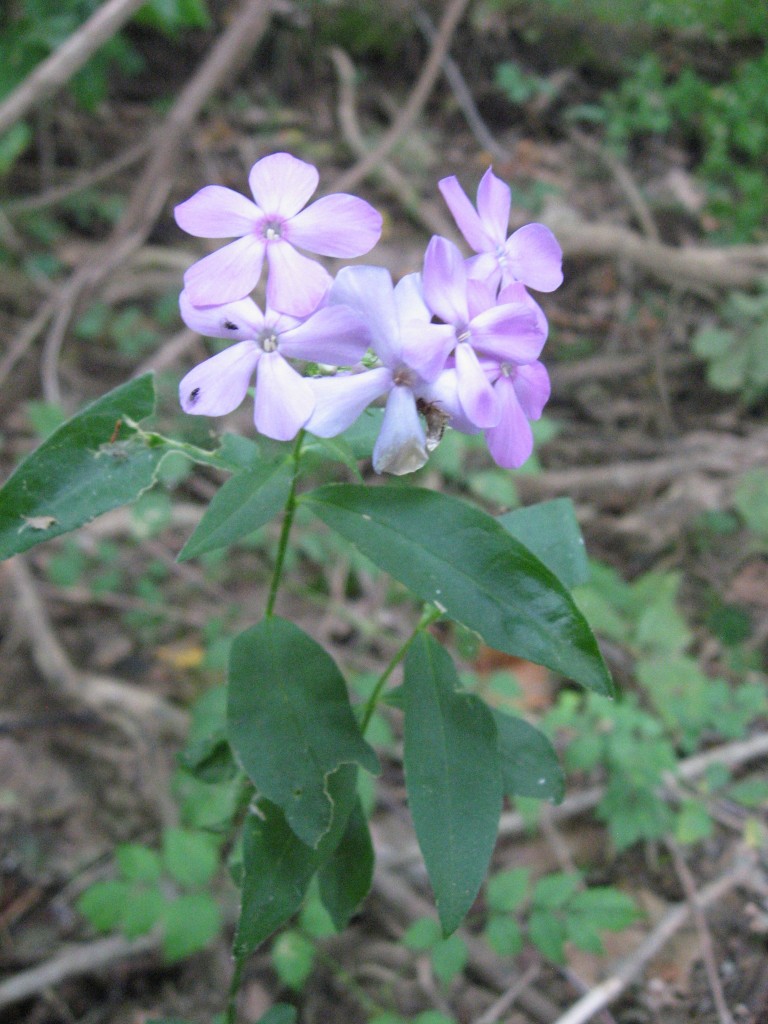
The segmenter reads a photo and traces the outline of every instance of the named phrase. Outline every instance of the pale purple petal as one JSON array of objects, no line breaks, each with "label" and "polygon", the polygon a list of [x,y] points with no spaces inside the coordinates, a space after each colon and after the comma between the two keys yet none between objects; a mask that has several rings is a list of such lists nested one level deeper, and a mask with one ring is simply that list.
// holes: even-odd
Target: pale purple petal
[{"label": "pale purple petal", "polygon": [[496,296],[496,288],[490,287],[486,281],[467,277],[467,296],[470,320],[477,316],[478,314],[487,310],[498,304]]},{"label": "pale purple petal", "polygon": [[470,422],[462,408],[458,393],[458,376],[455,368],[449,368],[444,370],[433,383],[415,389],[415,393],[426,402],[434,405],[449,417],[449,427],[468,434],[477,434],[480,429]]},{"label": "pale purple petal", "polygon": [[422,277],[420,273],[410,273],[401,278],[394,287],[394,298],[398,321],[401,324],[411,321],[420,321],[426,324],[430,323],[432,315],[425,302],[423,288]]},{"label": "pale purple petal", "polygon": [[340,269],[331,289],[329,299],[332,304],[343,304],[353,309],[362,316],[368,327],[371,339],[371,346],[385,365],[392,366],[401,359],[401,348],[398,319],[391,276],[385,268],[360,265]]},{"label": "pale purple petal", "polygon": [[507,235],[511,202],[511,192],[508,186],[492,172],[490,167],[483,176],[478,186],[477,199],[477,210],[483,226],[496,247],[504,245]]},{"label": "pale purple petal", "polygon": [[535,311],[526,305],[516,303],[496,306],[475,317],[470,324],[471,344],[478,352],[496,357],[502,361],[509,361],[515,363],[526,363],[536,359],[543,348],[547,335],[541,331],[541,325]]},{"label": "pale purple petal", "polygon": [[562,269],[562,250],[553,233],[545,225],[533,223],[521,227],[511,235],[506,244],[507,265],[505,269],[505,283],[509,279],[507,275],[539,291],[550,292],[559,287],[563,280]]},{"label": "pale purple petal", "polygon": [[253,235],[237,239],[193,264],[184,274],[184,285],[190,302],[197,306],[220,305],[244,298],[254,289],[260,277],[263,263],[265,243]]},{"label": "pale purple petal", "polygon": [[213,238],[220,238],[241,236],[251,233],[260,215],[260,211],[253,202],[235,191],[223,186],[211,185],[201,189],[190,198],[175,207],[174,214],[177,224],[186,232],[196,237]]},{"label": "pale purple petal", "polygon": [[516,394],[524,413],[529,419],[538,420],[541,416],[544,407],[550,396],[550,382],[548,374],[544,366],[539,362],[534,362],[528,365],[517,367],[515,374],[511,376]]},{"label": "pale purple petal", "polygon": [[466,266],[468,278],[484,282],[491,291],[495,293],[501,280],[501,269],[497,255],[491,252],[487,252],[467,259]]},{"label": "pale purple petal", "polygon": [[402,357],[406,365],[415,371],[426,382],[433,382],[443,369],[447,359],[456,344],[455,331],[451,325],[425,324],[417,321],[401,325]]},{"label": "pale purple petal", "polygon": [[251,379],[262,354],[257,345],[250,341],[241,341],[199,364],[186,374],[179,386],[179,397],[181,406],[186,413],[211,416],[220,416],[230,413],[240,405],[246,395]]},{"label": "pale purple petal", "polygon": [[314,396],[308,384],[283,358],[278,351],[262,354],[258,368],[254,408],[254,422],[257,430],[264,435],[280,441],[291,440],[305,424],[314,409]]},{"label": "pale purple petal", "polygon": [[372,460],[374,470],[379,473],[387,472],[396,476],[414,472],[422,467],[428,459],[425,432],[417,411],[415,399],[412,391],[406,387],[394,386],[389,394],[379,435],[374,447]]},{"label": "pale purple petal", "polygon": [[257,338],[264,325],[264,315],[252,299],[247,298],[222,305],[199,307],[192,304],[186,291],[182,291],[179,300],[181,317],[187,326],[203,336],[227,338],[234,340],[251,340]]},{"label": "pale purple petal", "polygon": [[457,346],[455,355],[458,378],[458,394],[463,409],[468,419],[476,426],[486,428],[495,426],[498,421],[500,413],[495,393],[479,363],[476,355],[468,344],[462,343]]},{"label": "pale purple petal", "polygon": [[320,437],[332,437],[346,430],[369,405],[392,387],[392,374],[389,369],[381,367],[358,374],[339,375],[334,377],[306,379],[315,397],[314,412],[305,426],[308,431]]},{"label": "pale purple petal", "polygon": [[344,366],[352,366],[362,357],[370,344],[370,337],[365,323],[358,313],[348,307],[340,305],[322,308],[298,326],[281,334],[279,340],[279,350],[286,357]]},{"label": "pale purple petal", "polygon": [[429,243],[424,257],[423,286],[425,300],[431,312],[447,323],[451,323],[459,330],[465,328],[469,319],[467,300],[467,279],[464,261],[457,247],[450,241],[440,236],[433,236]]},{"label": "pale purple petal", "polygon": [[327,271],[318,263],[300,254],[288,243],[278,239],[267,244],[267,258],[269,266],[269,272],[267,284],[267,300],[270,308],[299,317],[308,316],[320,305],[333,281]]},{"label": "pale purple petal", "polygon": [[530,294],[521,282],[511,282],[504,287],[500,292],[498,298],[498,304],[523,303],[533,310],[543,333],[546,336],[548,332],[548,323],[546,317],[542,308]]},{"label": "pale purple petal", "polygon": [[249,174],[249,184],[256,203],[267,216],[275,215],[282,218],[291,218],[304,207],[316,190],[319,180],[318,170],[312,165],[298,159],[287,153],[277,153],[262,158],[253,165]]},{"label": "pale purple petal", "polygon": [[450,176],[439,181],[438,186],[449,209],[458,227],[469,245],[474,251],[479,253],[495,248],[495,243],[455,176]]},{"label": "pale purple petal", "polygon": [[519,403],[511,379],[500,378],[495,388],[499,401],[501,415],[497,425],[486,431],[486,440],[491,454],[497,464],[505,468],[518,468],[530,457],[533,447],[533,437],[530,425]]},{"label": "pale purple petal", "polygon": [[301,248],[320,255],[348,258],[360,256],[370,251],[377,243],[381,234],[382,216],[367,202],[357,197],[341,193],[326,196],[313,203],[285,224],[283,234],[287,240]]}]

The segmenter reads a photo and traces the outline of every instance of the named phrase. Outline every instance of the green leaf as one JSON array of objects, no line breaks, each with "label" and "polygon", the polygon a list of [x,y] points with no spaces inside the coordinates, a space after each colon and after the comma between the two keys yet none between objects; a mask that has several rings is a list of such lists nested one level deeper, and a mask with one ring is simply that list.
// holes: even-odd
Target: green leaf
[{"label": "green leaf", "polygon": [[468,952],[466,944],[458,935],[454,934],[437,943],[432,949],[431,956],[433,972],[440,982],[446,985],[465,968],[468,958]]},{"label": "green leaf", "polygon": [[501,774],[495,724],[489,708],[476,696],[457,692],[458,676],[449,655],[431,636],[421,633],[413,641],[406,656],[404,681],[405,711],[404,762],[409,803],[417,836],[435,896],[444,935],[454,931],[474,901],[484,877],[494,847],[502,798]]},{"label": "green leaf", "polygon": [[117,388],[90,405],[58,428],[34,451],[23,460],[0,491],[0,559],[7,558],[36,544],[77,528],[104,512],[134,500],[153,483],[156,470],[167,449],[153,446],[128,421],[139,421],[152,413],[154,406],[154,389],[152,375],[146,375]]},{"label": "green leaf", "polygon": [[376,774],[379,769],[377,755],[363,738],[350,704],[345,682],[333,660],[317,642],[290,622],[273,616],[240,634],[233,643],[230,659],[228,725],[230,744],[259,793],[282,808],[298,838],[315,847],[331,825],[334,807],[327,791],[328,776],[344,763],[355,763]]},{"label": "green leaf", "polygon": [[259,1020],[256,1024],[296,1024],[297,1016],[297,1012],[296,1008],[290,1005],[281,1003],[274,1006],[264,1015]]},{"label": "green leaf", "polygon": [[222,925],[222,916],[218,906],[211,896],[205,893],[192,893],[181,896],[166,906],[163,916],[164,929],[163,942],[163,953],[169,961],[176,961],[205,948],[218,934]]},{"label": "green leaf", "polygon": [[92,927],[99,931],[107,932],[117,928],[121,922],[125,907],[132,887],[126,882],[117,880],[105,880],[94,884],[84,891],[79,898],[76,905],[79,912],[87,918]]},{"label": "green leaf", "polygon": [[494,709],[493,713],[497,728],[504,792],[509,796],[533,797],[558,802],[562,800],[565,789],[565,776],[551,742],[543,733],[522,719]]},{"label": "green leaf", "polygon": [[368,824],[358,798],[348,820],[346,830],[338,846],[319,872],[319,883],[322,902],[330,915],[337,930],[342,931],[369,891],[372,883],[374,864],[374,852]]},{"label": "green leaf", "polygon": [[234,956],[246,956],[295,913],[303,901],[312,878],[329,858],[341,840],[356,800],[356,769],[346,764],[330,777],[328,787],[334,813],[331,827],[316,848],[306,845],[293,832],[280,808],[267,800],[260,800],[257,810],[246,818],[243,835],[243,872],[241,912],[233,947]]},{"label": "green leaf", "polygon": [[711,817],[705,806],[696,800],[684,801],[678,814],[675,826],[675,837],[678,843],[687,844],[698,842],[709,837],[714,832],[714,825]]},{"label": "green leaf", "polygon": [[564,946],[567,936],[565,924],[549,910],[534,910],[529,919],[528,924],[529,938],[545,956],[554,962],[560,964],[565,962]]},{"label": "green leaf", "polygon": [[533,904],[540,909],[545,908],[549,909],[561,907],[570,900],[577,891],[580,884],[580,875],[573,873],[553,873],[538,880],[534,888],[533,897]]},{"label": "green leaf", "polygon": [[485,938],[489,945],[499,956],[515,957],[521,950],[523,946],[523,937],[520,927],[515,919],[509,915],[493,914],[490,919],[484,933]]},{"label": "green leaf", "polygon": [[590,571],[584,542],[571,498],[558,498],[549,501],[517,509],[497,517],[504,528],[533,553],[555,574],[563,585],[569,589],[587,583],[590,578]]},{"label": "green leaf", "polygon": [[455,498],[419,488],[367,487],[343,484],[323,486],[300,500],[375,563],[411,589],[421,599],[430,602],[482,636],[490,646],[545,665],[601,693],[611,694],[614,687],[593,635],[565,588],[544,565],[489,515]]},{"label": "green leaf", "polygon": [[167,902],[162,893],[158,887],[134,886],[126,903],[120,925],[121,930],[126,937],[130,939],[149,933],[158,921],[163,917]]},{"label": "green leaf", "polygon": [[163,859],[166,870],[180,885],[189,888],[204,886],[212,879],[218,869],[219,863],[218,841],[208,833],[177,828],[170,828],[163,832]]},{"label": "green leaf", "polygon": [[401,939],[402,944],[408,949],[415,951],[423,951],[431,948],[441,940],[442,934],[439,923],[428,916],[416,920],[408,927]]},{"label": "green leaf", "polygon": [[642,916],[635,903],[628,895],[611,886],[595,886],[575,893],[568,905],[567,917],[584,916],[595,930],[619,931],[634,923]]},{"label": "green leaf", "polygon": [[280,980],[285,985],[295,990],[301,990],[311,973],[314,965],[316,951],[315,944],[308,938],[297,931],[292,929],[284,932],[276,939],[271,951],[271,959]]},{"label": "green leaf", "polygon": [[487,888],[486,899],[490,909],[501,912],[508,912],[518,909],[525,900],[528,892],[530,871],[525,867],[520,867],[495,874],[488,882]]},{"label": "green leaf", "polygon": [[116,848],[115,856],[120,873],[126,880],[152,882],[159,880],[162,870],[160,858],[157,852],[141,844],[122,844]]},{"label": "green leaf", "polygon": [[201,521],[178,555],[178,560],[183,561],[206,552],[228,546],[266,524],[284,508],[291,488],[292,465],[290,460],[282,459],[276,463],[265,463],[236,474],[222,486],[211,502]]},{"label": "green leaf", "polygon": [[740,478],[733,497],[733,503],[749,529],[762,536],[768,536],[768,471],[759,468],[748,471]]}]

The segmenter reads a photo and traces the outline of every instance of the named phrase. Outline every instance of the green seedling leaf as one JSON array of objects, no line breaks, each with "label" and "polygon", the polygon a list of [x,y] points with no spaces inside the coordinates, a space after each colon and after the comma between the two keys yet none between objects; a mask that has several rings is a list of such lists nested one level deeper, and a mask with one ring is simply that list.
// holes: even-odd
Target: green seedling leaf
[{"label": "green seedling leaf", "polygon": [[84,891],[77,901],[77,909],[90,923],[92,927],[98,931],[108,932],[117,929],[120,924],[131,890],[130,884],[124,881],[114,880],[105,880],[94,884]]},{"label": "green seedling leaf", "polygon": [[192,888],[205,886],[215,875],[219,865],[218,841],[208,833],[177,828],[169,828],[163,834],[163,863],[169,874],[183,887]]},{"label": "green seedling leaf", "polygon": [[568,498],[559,498],[535,505],[517,509],[498,517],[498,521],[506,530],[539,558],[558,578],[567,590],[587,583],[591,576],[584,542],[576,516],[572,500]]},{"label": "green seedling leaf", "polygon": [[116,859],[119,870],[123,878],[132,881],[155,882],[159,880],[162,872],[162,867],[159,855],[156,851],[140,844],[122,844],[116,848]]},{"label": "green seedling leaf", "polygon": [[169,961],[176,961],[205,948],[218,934],[222,925],[221,911],[211,896],[205,893],[190,893],[182,896],[166,905],[163,917],[164,928],[163,943],[163,953]]},{"label": "green seedling leaf", "polygon": [[259,1020],[256,1024],[296,1024],[297,1018],[297,1012],[296,1008],[287,1004],[276,1004],[264,1015]]},{"label": "green seedling leaf", "polygon": [[499,912],[510,912],[518,909],[524,902],[528,893],[530,872],[528,868],[522,867],[498,873],[488,880],[486,897],[489,908]]},{"label": "green seedling leaf", "polygon": [[560,964],[565,962],[564,944],[567,938],[566,924],[549,910],[533,910],[528,922],[528,931],[530,939],[545,956],[554,962]]},{"label": "green seedling leaf", "polygon": [[551,909],[561,907],[569,901],[578,890],[581,881],[579,874],[569,873],[555,873],[543,877],[536,882],[533,894],[533,904],[540,909]]},{"label": "green seedling leaf", "polygon": [[379,769],[377,755],[363,738],[350,704],[345,682],[333,660],[317,642],[290,622],[273,616],[239,635],[233,643],[230,662],[228,720],[229,741],[240,762],[259,793],[282,808],[297,837],[310,846],[316,846],[331,826],[334,810],[328,791],[328,778],[342,763],[356,763],[375,775]]},{"label": "green seedling leaf", "polygon": [[440,982],[446,985],[465,968],[468,958],[468,952],[466,944],[458,935],[454,934],[445,939],[441,939],[432,949],[431,954],[433,972]]},{"label": "green seedling leaf", "polygon": [[733,499],[734,505],[749,529],[761,536],[768,536],[768,471],[761,469],[753,469],[743,475],[740,479],[735,491]]},{"label": "green seedling leaf", "polygon": [[424,917],[416,920],[409,926],[403,935],[401,941],[406,948],[415,951],[424,951],[430,949],[442,940],[442,931],[437,921],[431,918]]},{"label": "green seedling leaf", "polygon": [[714,830],[714,824],[710,815],[705,806],[696,800],[684,801],[677,816],[675,827],[675,837],[678,843],[686,845],[698,842],[711,836]]},{"label": "green seedling leaf", "polygon": [[408,797],[416,833],[433,889],[444,935],[454,931],[473,903],[486,872],[495,843],[502,798],[501,774],[496,730],[492,714],[485,704],[474,695],[457,692],[458,676],[449,655],[430,635],[421,634],[413,641],[406,657],[403,689],[405,698],[405,768]]},{"label": "green seedling leaf", "polygon": [[125,906],[120,925],[120,929],[125,936],[130,939],[149,933],[158,921],[162,918],[167,906],[167,902],[159,888],[155,886],[150,887],[138,885],[133,887]]},{"label": "green seedling leaf", "polygon": [[324,486],[304,496],[301,501],[332,528],[354,544],[365,555],[423,599],[480,634],[491,647],[540,663],[606,696],[613,693],[612,681],[590,628],[559,580],[545,565],[490,516],[456,498],[424,489],[387,487],[370,488],[344,484]]},{"label": "green seedling leaf", "polygon": [[558,803],[562,800],[565,789],[565,776],[551,743],[544,734],[524,720],[494,709],[493,714],[496,723],[504,791],[509,796],[533,797]]},{"label": "green seedling leaf", "polygon": [[523,947],[523,937],[520,927],[514,917],[504,914],[492,914],[484,933],[485,938],[489,945],[498,955],[511,957],[517,955]]},{"label": "green seedling leaf", "polygon": [[328,860],[319,871],[319,886],[323,905],[330,915],[336,930],[340,932],[345,928],[350,919],[369,891],[372,882],[374,865],[374,852],[368,824],[358,798],[349,817],[346,830],[339,844]]},{"label": "green seedling leaf", "polygon": [[314,875],[326,862],[340,842],[356,800],[356,769],[346,764],[328,780],[328,790],[332,801],[333,817],[331,827],[316,848],[308,846],[299,839],[289,825],[281,809],[267,800],[260,800],[256,812],[249,814],[244,826],[242,864],[242,907],[233,947],[235,957],[248,955],[298,910]]},{"label": "green seedling leaf", "polygon": [[228,546],[253,532],[270,521],[284,508],[291,488],[292,468],[290,460],[282,459],[275,463],[265,463],[238,473],[225,483],[214,497],[201,521],[178,555],[178,560],[183,561],[209,551]]},{"label": "green seedling leaf", "polygon": [[283,984],[294,990],[301,990],[311,973],[314,965],[316,951],[315,944],[308,938],[297,931],[292,929],[284,932],[276,939],[271,951],[272,962],[280,980]]}]

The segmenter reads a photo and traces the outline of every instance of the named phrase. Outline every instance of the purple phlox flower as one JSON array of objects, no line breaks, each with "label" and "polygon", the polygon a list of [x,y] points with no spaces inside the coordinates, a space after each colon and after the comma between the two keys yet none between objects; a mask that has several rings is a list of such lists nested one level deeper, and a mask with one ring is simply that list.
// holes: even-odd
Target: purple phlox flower
[{"label": "purple phlox flower", "polygon": [[468,279],[466,265],[457,247],[445,238],[434,236],[429,243],[424,260],[423,285],[425,299],[430,310],[453,328],[455,344],[454,357],[458,381],[458,397],[466,417],[477,427],[490,428],[496,425],[501,414],[497,396],[481,366],[479,357],[487,357],[517,364],[530,363],[538,357],[546,339],[547,323],[540,309],[519,285],[513,284],[504,290],[502,302],[495,298],[495,291],[485,282]]},{"label": "purple phlox flower", "polygon": [[265,256],[268,262],[267,305],[295,316],[306,316],[316,308],[330,284],[330,276],[320,264],[298,253],[295,247],[323,256],[351,258],[367,253],[379,240],[382,218],[366,201],[343,193],[325,196],[306,206],[319,184],[317,168],[286,153],[276,153],[256,161],[248,175],[253,201],[225,186],[208,185],[174,209],[176,222],[184,231],[201,238],[224,238],[236,236],[235,240],[195,263],[183,276],[189,301],[198,307],[239,300],[247,296],[259,281]]},{"label": "purple phlox flower", "polygon": [[382,267],[354,266],[340,271],[331,290],[329,303],[341,302],[363,316],[370,332],[371,346],[382,365],[362,372],[308,381],[316,399],[315,409],[306,425],[307,430],[321,437],[335,436],[352,424],[368,405],[387,396],[383,421],[373,452],[373,466],[376,471],[400,475],[418,470],[428,459],[427,437],[417,407],[417,400],[439,376],[454,343],[453,329],[447,325],[431,324],[431,314],[422,297],[418,274],[407,275],[394,288],[389,272]]},{"label": "purple phlox flower", "polygon": [[497,464],[505,468],[519,468],[530,456],[533,449],[533,436],[529,421],[539,419],[550,394],[550,381],[546,370],[541,362],[535,361],[529,364],[517,365],[506,363],[484,362],[484,368],[493,382],[493,388],[499,402],[500,416],[497,424],[486,431],[486,440],[491,454]]},{"label": "purple phlox flower", "polygon": [[237,343],[199,364],[184,377],[179,386],[180,401],[184,412],[219,417],[231,412],[240,405],[255,374],[254,424],[259,432],[277,440],[291,440],[308,420],[315,406],[314,394],[308,382],[285,360],[298,359],[348,366],[357,363],[369,345],[368,331],[359,315],[342,305],[321,308],[303,320],[267,309],[264,314],[250,297],[216,307],[195,307],[185,290],[180,297],[181,316],[188,326],[203,335],[236,339]]},{"label": "purple phlox flower", "polygon": [[531,223],[520,228],[507,237],[511,200],[510,188],[488,168],[480,181],[477,193],[477,210],[471,203],[455,176],[446,177],[439,182],[438,186],[464,238],[478,256],[471,259],[470,276],[487,280],[492,287],[504,286],[516,280],[536,290],[547,292],[555,290],[562,282],[562,250],[549,228],[539,223]]}]

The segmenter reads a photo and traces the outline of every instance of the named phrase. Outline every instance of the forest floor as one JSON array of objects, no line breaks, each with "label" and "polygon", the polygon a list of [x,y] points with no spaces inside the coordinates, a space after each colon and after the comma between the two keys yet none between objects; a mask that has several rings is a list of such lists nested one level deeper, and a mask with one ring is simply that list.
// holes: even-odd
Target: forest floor
[{"label": "forest floor", "polygon": [[[312,46],[301,17],[285,4],[232,84],[215,81],[179,136],[168,119],[169,102],[199,70],[231,17],[172,44],[155,33],[130,31],[150,70],[139,77],[118,76],[95,111],[83,112],[65,92],[33,114],[34,144],[7,177],[0,236],[7,253],[2,277],[0,465],[4,477],[62,411],[70,413],[145,368],[158,372],[161,429],[206,444],[221,430],[253,434],[248,404],[214,426],[183,418],[173,397],[179,378],[209,350],[177,317],[176,300],[184,269],[205,250],[173,223],[172,206],[212,181],[245,191],[248,168],[260,155],[284,149],[318,165],[324,193],[339,181],[385,212],[384,238],[367,260],[386,265],[396,277],[419,269],[425,245],[435,231],[460,241],[436,189],[437,179],[456,173],[470,194],[488,164],[513,188],[512,228],[537,219],[551,225],[565,248],[565,284],[540,300],[552,328],[545,355],[554,385],[532,471],[500,472],[477,447],[455,444],[421,473],[420,484],[466,495],[493,511],[561,496],[573,498],[589,554],[631,582],[654,572],[679,576],[679,607],[690,628],[689,651],[707,673],[738,689],[746,677],[764,679],[768,623],[768,552],[733,514],[735,493],[746,472],[768,469],[766,402],[716,390],[691,342],[698,330],[714,323],[731,290],[753,291],[768,272],[767,242],[735,246],[719,241],[684,144],[667,136],[648,137],[621,159],[601,144],[599,132],[572,128],[562,114],[569,102],[593,103],[628,49],[661,42],[598,27],[591,40],[606,64],[570,62],[569,31],[586,40],[591,30],[567,25],[526,44],[522,24],[489,8],[457,28],[449,49],[491,135],[479,139],[444,77],[397,144],[363,180],[347,186],[348,172],[402,112],[431,48],[414,29],[394,39],[391,52],[358,58]],[[277,534],[270,528],[228,560],[177,563],[174,558],[224,476],[200,468],[166,482],[138,511],[110,512],[76,534],[38,547],[0,567],[0,1021],[4,1024],[140,1024],[158,1016],[208,1022],[221,1008],[230,974],[230,925],[210,947],[176,964],[164,963],[155,939],[99,939],[74,907],[81,892],[110,871],[117,842],[153,842],[180,814],[169,788],[187,709],[201,692],[222,680],[226,640],[259,616]],[[645,916],[630,928],[606,936],[604,957],[569,948],[565,965],[552,965],[530,944],[514,959],[498,957],[467,927],[470,963],[447,987],[435,981],[425,958],[398,942],[409,922],[430,912],[428,885],[414,858],[397,743],[387,751],[372,824],[381,865],[372,894],[346,934],[323,941],[323,958],[298,994],[281,984],[267,948],[250,960],[243,988],[242,1020],[255,1021],[277,998],[296,1003],[302,1022],[366,1022],[374,1004],[412,1015],[433,1007],[465,1024],[554,1022],[624,964],[620,994],[593,1019],[621,1024],[766,1024],[768,1020],[768,875],[758,869],[766,834],[766,799],[749,812],[727,806],[700,842],[645,841],[617,853],[594,809],[605,779],[601,767],[571,774],[564,804],[543,814],[538,828],[526,831],[510,808],[494,860],[495,869],[528,866],[536,873],[580,869],[592,884],[613,885],[635,897]],[[339,663],[363,673],[392,655],[412,627],[414,607],[394,599],[388,581],[358,568],[306,528],[281,608],[330,649]],[[767,712],[734,740],[711,730],[677,755],[732,758],[735,776],[765,777]],[[554,705],[563,682],[483,649],[465,661],[482,679],[499,670],[516,670],[519,708],[535,722]],[[711,623],[712,597],[746,621],[747,669],[739,676]],[[513,105],[492,83],[496,63],[516,58],[551,87]],[[635,677],[633,651],[606,637],[605,652],[622,690],[648,702]],[[222,876],[218,893],[230,923],[237,909],[234,888]],[[160,739],[152,699],[178,713]],[[710,894],[704,913],[685,914],[696,891]],[[724,43],[707,55],[725,68],[733,55]],[[100,707],[95,692],[114,683],[116,693]],[[31,979],[21,999],[8,994],[21,978]],[[717,516],[734,526],[718,534]]]}]

